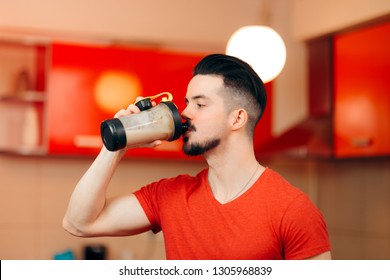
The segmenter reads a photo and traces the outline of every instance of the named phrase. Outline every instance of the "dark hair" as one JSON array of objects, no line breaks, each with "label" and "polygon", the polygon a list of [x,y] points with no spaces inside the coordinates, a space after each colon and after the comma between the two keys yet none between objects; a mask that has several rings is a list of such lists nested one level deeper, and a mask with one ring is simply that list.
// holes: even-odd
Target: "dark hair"
[{"label": "dark hair", "polygon": [[222,76],[225,87],[233,89],[231,92],[233,96],[231,96],[234,103],[232,106],[236,107],[239,106],[243,107],[248,113],[248,128],[253,132],[256,125],[261,118],[266,106],[267,94],[263,82],[250,65],[238,58],[223,54],[212,54],[203,58],[195,67],[193,71],[193,75],[217,75]]}]

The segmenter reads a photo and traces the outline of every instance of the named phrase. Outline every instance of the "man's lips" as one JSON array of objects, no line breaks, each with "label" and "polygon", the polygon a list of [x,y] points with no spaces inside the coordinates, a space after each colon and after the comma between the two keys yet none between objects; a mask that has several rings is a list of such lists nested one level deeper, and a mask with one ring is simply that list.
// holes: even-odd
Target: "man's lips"
[{"label": "man's lips", "polygon": [[183,138],[187,138],[188,140],[188,136],[192,131],[190,128],[188,129],[187,130],[183,135]]},{"label": "man's lips", "polygon": [[189,135],[191,132],[196,131],[195,127],[189,124],[188,123],[188,127],[184,134],[183,133],[182,137],[185,142],[188,141]]}]

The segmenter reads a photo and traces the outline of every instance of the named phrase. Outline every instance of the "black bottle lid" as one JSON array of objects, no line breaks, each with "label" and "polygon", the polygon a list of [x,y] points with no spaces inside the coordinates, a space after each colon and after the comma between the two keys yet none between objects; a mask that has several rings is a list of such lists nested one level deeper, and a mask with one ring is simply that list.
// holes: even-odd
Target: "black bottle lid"
[{"label": "black bottle lid", "polygon": [[171,139],[168,139],[168,141],[173,141],[179,138],[182,134],[182,121],[181,116],[176,106],[173,102],[169,101],[164,101],[160,103],[162,103],[164,104],[171,110],[174,123],[174,134]]},{"label": "black bottle lid", "polygon": [[152,106],[151,99],[149,98],[145,98],[135,103],[136,106],[142,111],[147,110],[151,108],[152,108]]},{"label": "black bottle lid", "polygon": [[114,119],[107,120],[101,123],[100,132],[101,130],[101,136],[104,144],[106,148],[110,151],[116,151],[126,147],[127,140],[126,136],[125,129],[122,123],[118,118],[114,118]]}]

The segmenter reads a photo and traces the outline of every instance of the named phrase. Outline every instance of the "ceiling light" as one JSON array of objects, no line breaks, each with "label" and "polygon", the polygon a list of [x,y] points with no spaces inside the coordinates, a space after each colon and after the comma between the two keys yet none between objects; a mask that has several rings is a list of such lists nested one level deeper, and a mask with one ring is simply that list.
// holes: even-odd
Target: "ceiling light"
[{"label": "ceiling light", "polygon": [[270,81],[277,77],[284,67],[286,59],[286,47],[280,35],[271,28],[267,26],[259,25],[252,25],[250,26],[245,26],[240,28],[232,35],[227,44],[226,50],[226,54],[234,56],[241,59],[250,64],[263,81],[265,83]]}]

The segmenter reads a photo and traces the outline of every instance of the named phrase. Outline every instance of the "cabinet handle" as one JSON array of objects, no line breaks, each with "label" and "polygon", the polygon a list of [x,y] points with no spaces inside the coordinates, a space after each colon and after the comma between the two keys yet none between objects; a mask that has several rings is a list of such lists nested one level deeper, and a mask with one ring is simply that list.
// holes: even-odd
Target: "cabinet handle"
[{"label": "cabinet handle", "polygon": [[352,146],[356,147],[365,148],[363,147],[368,147],[373,145],[373,139],[369,137],[365,138],[353,138],[351,141]]}]

